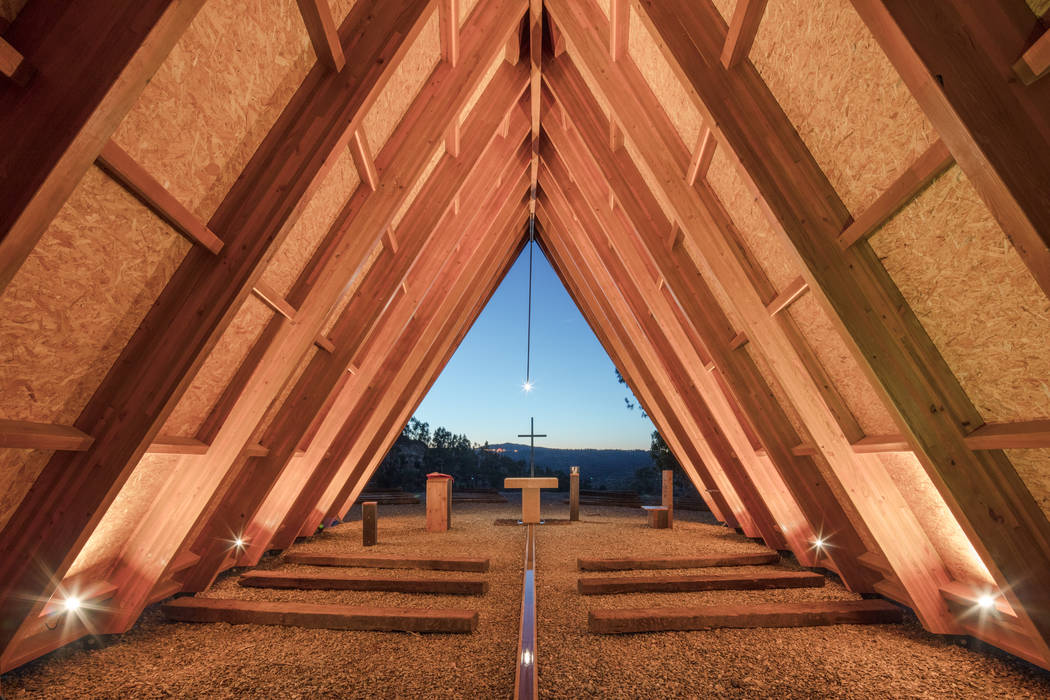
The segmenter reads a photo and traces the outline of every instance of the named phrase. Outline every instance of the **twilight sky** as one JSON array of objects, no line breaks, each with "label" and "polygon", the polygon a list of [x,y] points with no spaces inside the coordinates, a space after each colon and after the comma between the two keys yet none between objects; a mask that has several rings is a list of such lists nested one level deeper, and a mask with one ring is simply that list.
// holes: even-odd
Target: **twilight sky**
[{"label": "twilight sky", "polygon": [[653,425],[641,417],[640,410],[628,411],[623,400],[631,392],[616,381],[614,366],[537,246],[534,252],[531,380],[536,387],[528,394],[520,389],[525,377],[526,314],[528,275],[528,250],[527,246],[414,415],[434,428],[442,425],[455,434],[465,433],[473,442],[527,442],[516,435],[529,432],[529,416],[535,416],[537,433],[546,433],[550,437],[537,439],[537,444],[550,447],[648,449]]}]

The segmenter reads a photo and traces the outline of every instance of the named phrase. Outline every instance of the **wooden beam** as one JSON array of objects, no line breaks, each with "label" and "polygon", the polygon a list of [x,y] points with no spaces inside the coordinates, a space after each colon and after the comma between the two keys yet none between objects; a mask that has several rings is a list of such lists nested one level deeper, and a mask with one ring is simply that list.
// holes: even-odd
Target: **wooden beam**
[{"label": "wooden beam", "polygon": [[158,435],[145,451],[150,454],[206,455],[208,451],[209,445],[198,439],[171,435]]},{"label": "wooden beam", "polygon": [[955,161],[944,142],[938,139],[910,166],[862,213],[838,236],[838,244],[845,249],[871,235],[925,189],[940,175],[953,165]]},{"label": "wooden beam", "polygon": [[1010,449],[1029,449],[1050,448],[1050,420],[1036,420],[1032,421],[1001,423],[987,423],[965,437],[965,441],[968,447],[975,450]]},{"label": "wooden beam", "polygon": [[[846,331],[844,338],[856,358],[877,382],[874,386],[917,447],[920,461],[992,574],[1016,606],[1025,607],[1030,630],[1050,658],[1050,589],[1034,585],[1034,579],[1050,577],[1050,524],[1005,455],[994,451],[974,452],[965,446],[960,426],[979,422],[980,416],[868,244],[859,243],[846,252],[825,243],[843,229],[849,214],[813,157],[755,69],[744,64],[728,72],[713,60],[720,48],[709,28],[719,15],[712,5],[669,8],[651,0],[641,0],[643,20],[661,39],[659,43],[697,104],[721,126],[722,142],[747,171],[770,216],[803,259],[811,289]],[[864,515],[869,527],[886,527],[877,537],[926,625],[952,630],[956,623],[943,617],[943,604],[932,596],[930,586],[949,575],[926,536],[900,537],[901,522],[886,522],[884,511],[868,510]],[[940,4],[912,40],[963,44],[955,47],[971,54],[974,46],[946,19]],[[841,450],[840,436],[834,431],[816,436],[822,450]],[[932,10],[926,3],[900,10],[901,15],[916,17]],[[748,128],[748,114],[765,114],[762,130]],[[968,70],[954,78],[956,85],[973,85],[974,75]],[[961,153],[943,129],[938,129],[953,153]],[[1045,195],[1032,204],[1050,215]],[[980,12],[970,4],[947,1],[949,6]],[[995,140],[1003,137],[1003,121],[997,121]],[[868,498],[854,500],[857,509],[867,508]],[[752,336],[756,343],[771,339],[764,334]],[[981,3],[981,8],[999,8],[999,3]],[[972,67],[968,59],[952,67]],[[777,335],[775,323],[764,329]],[[1040,177],[1023,182],[1025,189]],[[1041,170],[1050,181],[1050,168]]]},{"label": "wooden beam", "polygon": [[922,109],[988,207],[1045,293],[1050,297],[1050,202],[1045,194],[1050,191],[1050,123],[1050,93],[1044,88],[1029,88],[1006,73],[1043,27],[1027,5],[1020,2],[972,2],[968,0],[898,4],[881,0],[852,0],[853,4]]},{"label": "wooden beam", "polygon": [[858,454],[871,454],[901,452],[913,452],[912,447],[904,435],[878,435],[876,436],[867,436],[859,440],[852,443],[854,452]]},{"label": "wooden beam", "polygon": [[346,60],[328,0],[297,0],[302,17],[313,46],[317,60],[334,72],[340,72],[346,64]]},{"label": "wooden beam", "polygon": [[748,335],[743,331],[738,332],[730,339],[729,344],[730,349],[736,350],[741,348],[749,342]]},{"label": "wooden beam", "polygon": [[842,601],[821,601],[798,603],[768,603],[739,606],[712,606],[693,608],[663,608],[591,610],[588,615],[588,628],[591,633],[612,634],[665,631],[704,630],[719,628],[800,627],[842,624],[875,624],[898,623],[903,620],[903,611],[899,607],[882,600],[846,600]]},{"label": "wooden beam", "polygon": [[543,0],[530,0],[529,23],[530,77],[530,109],[532,129],[531,135],[533,152],[531,166],[531,189],[530,214],[535,215],[535,199],[537,191],[539,166],[539,148],[541,109],[541,75],[543,59],[542,42],[542,32]]},{"label": "wooden beam", "polygon": [[578,593],[584,595],[667,592],[692,592],[718,590],[750,590],[824,587],[825,577],[818,573],[798,571],[771,571],[751,574],[711,574],[659,576],[582,577],[578,579]]},{"label": "wooden beam", "polygon": [[780,556],[776,551],[765,553],[749,554],[707,555],[708,556],[659,558],[639,557],[603,559],[597,558],[577,558],[578,570],[589,571],[648,570],[702,568],[740,566],[756,566],[779,563]]},{"label": "wooden beam", "polygon": [[[370,106],[425,23],[427,3],[422,0],[393,4],[367,0],[356,3],[342,29],[348,36],[368,26],[355,43],[346,68],[337,75],[317,67],[309,73],[208,224],[226,243],[219,256],[193,248],[162,292],[77,420],[77,426],[97,439],[85,453],[59,453],[53,456],[0,534],[7,555],[0,559],[0,646],[5,645],[34,605],[27,591],[49,591],[68,568],[172,410],[210,350],[253,287],[269,254],[280,246],[302,208],[302,202],[318,186]],[[287,323],[287,334],[299,333],[301,327]],[[66,516],[56,521],[45,514],[62,511]],[[112,411],[114,405],[138,407],[134,410]],[[239,455],[247,441],[229,448]],[[315,330],[304,340],[308,347],[317,335]],[[278,381],[266,390],[276,392],[281,385]],[[290,153],[287,143],[298,145]]]},{"label": "wooden beam", "polygon": [[457,117],[450,126],[445,137],[445,150],[453,157],[459,157],[461,146],[461,125]]},{"label": "wooden beam", "polygon": [[95,440],[91,436],[71,426],[5,419],[0,419],[0,447],[7,448],[49,450],[86,451]]},{"label": "wooden beam", "polygon": [[19,174],[5,180],[0,198],[0,293],[6,287],[110,137],[201,6],[204,0],[116,0],[107,3],[103,13],[98,7],[68,3],[34,3],[22,9],[18,19],[5,34],[6,43],[20,47],[38,77],[24,86],[0,80],[0,172]]},{"label": "wooden beam", "polygon": [[128,191],[142,202],[159,217],[168,223],[191,242],[217,255],[224,244],[200,219],[179,202],[153,177],[114,141],[109,140],[103,148],[96,161],[97,165]]},{"label": "wooden beam", "polygon": [[320,335],[315,339],[314,344],[319,348],[330,354],[335,352],[335,344],[326,336]]},{"label": "wooden beam", "polygon": [[350,151],[357,170],[362,180],[374,192],[379,186],[379,178],[375,163],[363,126],[354,132],[350,142]]},{"label": "wooden beam", "polygon": [[1013,70],[1025,85],[1030,85],[1050,70],[1050,31],[1045,31],[1025,52],[1013,66]]},{"label": "wooden beam", "polygon": [[609,141],[610,149],[614,151],[620,150],[624,148],[624,137],[622,129],[617,124],[614,120],[610,120],[609,125]]},{"label": "wooden beam", "polygon": [[253,287],[252,291],[254,295],[278,314],[289,320],[293,321],[298,311],[279,293],[266,283],[259,281]]},{"label": "wooden beam", "polygon": [[275,625],[325,629],[383,631],[399,631],[421,633],[469,633],[475,631],[478,621],[478,612],[474,610],[409,608],[382,608],[285,602],[255,601],[184,597],[164,604],[161,609],[167,618],[182,622],[209,622],[213,623]]},{"label": "wooden beam", "polygon": [[731,69],[747,58],[756,35],[768,0],[739,0],[736,5],[720,57],[721,64],[727,69]]},{"label": "wooden beam", "polygon": [[488,582],[482,579],[444,578],[357,576],[342,574],[291,572],[276,570],[259,570],[245,573],[238,581],[240,586],[282,589],[309,590],[335,590],[380,591],[422,594],[461,595],[481,595],[488,591]]},{"label": "wooden beam", "polygon": [[456,66],[459,59],[459,35],[460,13],[460,0],[438,0],[439,26],[442,58],[452,66]]},{"label": "wooden beam", "polygon": [[0,74],[2,74],[19,85],[25,85],[32,73],[31,68],[22,55],[2,37],[0,37]]},{"label": "wooden beam", "polygon": [[693,151],[686,174],[686,180],[690,187],[694,186],[699,179],[705,178],[714,154],[717,143],[713,130],[709,126],[705,126],[701,131],[696,146]]},{"label": "wooden beam", "polygon": [[630,0],[610,0],[609,7],[609,53],[611,60],[617,61],[627,52],[630,22]]},{"label": "wooden beam", "polygon": [[490,560],[485,558],[445,557],[440,558],[418,557],[397,554],[381,555],[328,555],[303,552],[290,552],[284,555],[284,562],[310,566],[329,566],[363,568],[402,569],[418,569],[469,572],[484,573],[490,570]]},{"label": "wooden beam", "polygon": [[766,307],[769,314],[774,315],[781,313],[808,291],[808,284],[803,277],[800,276],[788,284]]}]

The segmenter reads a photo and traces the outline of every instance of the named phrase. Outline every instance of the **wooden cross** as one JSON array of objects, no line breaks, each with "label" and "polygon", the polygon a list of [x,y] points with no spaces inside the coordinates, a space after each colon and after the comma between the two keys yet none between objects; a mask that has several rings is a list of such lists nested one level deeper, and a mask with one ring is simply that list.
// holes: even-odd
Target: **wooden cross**
[{"label": "wooden cross", "polygon": [[534,418],[530,418],[530,434],[519,434],[518,437],[530,437],[530,477],[535,477],[534,460],[534,438],[539,437],[547,437],[547,434],[535,434],[534,422]]}]

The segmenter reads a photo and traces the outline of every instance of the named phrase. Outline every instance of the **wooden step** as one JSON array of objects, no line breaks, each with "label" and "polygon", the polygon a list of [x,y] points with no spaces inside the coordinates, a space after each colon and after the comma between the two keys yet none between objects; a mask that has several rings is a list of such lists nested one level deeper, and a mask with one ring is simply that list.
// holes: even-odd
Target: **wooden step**
[{"label": "wooden step", "polygon": [[779,559],[779,554],[775,552],[768,553],[708,556],[700,557],[642,558],[628,558],[606,559],[578,558],[578,569],[588,571],[644,570],[697,568],[714,567],[762,565],[776,563]]},{"label": "wooden step", "polygon": [[389,608],[262,601],[230,600],[184,597],[162,605],[162,610],[169,619],[186,622],[223,622],[231,624],[258,624],[348,630],[430,632],[445,633],[471,633],[477,628],[478,611],[462,609]]},{"label": "wooden step", "polygon": [[343,575],[339,574],[268,571],[253,571],[243,574],[238,582],[241,586],[250,587],[313,590],[340,590],[379,591],[422,594],[480,595],[488,591],[488,582],[481,579],[443,579],[408,577],[400,578]]},{"label": "wooden step", "polygon": [[749,590],[791,588],[815,588],[824,586],[825,578],[818,573],[791,571],[774,571],[755,575],[689,575],[662,577],[587,577],[578,579],[578,592],[584,595],[651,592],[689,592],[719,590]]},{"label": "wooden step", "polygon": [[331,566],[365,568],[441,570],[483,573],[489,570],[490,560],[486,558],[425,558],[391,554],[387,555],[331,555],[293,552],[284,555],[284,562],[315,566]]},{"label": "wooden step", "polygon": [[663,631],[701,630],[717,628],[788,627],[817,626],[840,624],[871,624],[898,623],[903,619],[902,609],[884,600],[852,600],[848,601],[819,601],[799,603],[781,603],[683,608],[652,608],[589,610],[588,624],[591,633],[612,634]]}]

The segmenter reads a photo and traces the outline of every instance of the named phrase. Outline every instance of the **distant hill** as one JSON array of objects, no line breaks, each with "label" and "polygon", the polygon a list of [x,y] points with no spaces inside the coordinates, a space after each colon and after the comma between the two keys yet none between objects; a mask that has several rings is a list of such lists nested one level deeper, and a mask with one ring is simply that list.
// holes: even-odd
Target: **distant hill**
[{"label": "distant hill", "polygon": [[[651,465],[651,459],[648,450],[586,449],[567,449],[551,448],[536,446],[535,451],[535,461],[537,466],[544,466],[551,469],[568,471],[570,466],[579,466],[583,475],[593,478],[595,483],[613,487],[624,481],[632,479],[636,470]],[[528,464],[529,454],[529,445],[503,442],[502,444],[489,444],[489,449],[503,449],[506,456],[516,460],[523,460]]]}]

